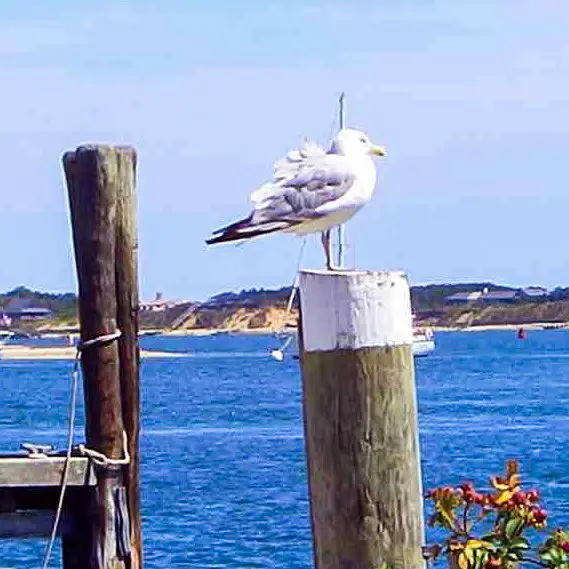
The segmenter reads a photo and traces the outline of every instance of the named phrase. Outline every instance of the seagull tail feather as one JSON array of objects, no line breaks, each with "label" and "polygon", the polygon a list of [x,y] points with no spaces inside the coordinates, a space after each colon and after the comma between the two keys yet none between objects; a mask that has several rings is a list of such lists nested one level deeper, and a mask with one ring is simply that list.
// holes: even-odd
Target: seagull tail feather
[{"label": "seagull tail feather", "polygon": [[218,230],[214,232],[210,238],[205,241],[208,245],[247,239],[279,231],[288,228],[291,224],[286,221],[270,221],[259,223],[252,223],[252,216],[250,216]]}]

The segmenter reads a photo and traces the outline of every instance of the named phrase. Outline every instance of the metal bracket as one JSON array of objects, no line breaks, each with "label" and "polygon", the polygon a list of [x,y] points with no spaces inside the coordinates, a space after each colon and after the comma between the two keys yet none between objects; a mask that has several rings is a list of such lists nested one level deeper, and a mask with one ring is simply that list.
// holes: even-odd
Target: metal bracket
[{"label": "metal bracket", "polygon": [[115,529],[117,537],[117,551],[119,559],[124,559],[130,556],[132,547],[130,536],[130,520],[127,499],[126,487],[120,486],[115,488],[114,494],[115,504]]},{"label": "metal bracket", "polygon": [[39,458],[47,458],[47,453],[53,450],[53,446],[49,445],[38,445],[31,443],[23,443],[19,446],[28,452],[28,458],[36,459]]}]

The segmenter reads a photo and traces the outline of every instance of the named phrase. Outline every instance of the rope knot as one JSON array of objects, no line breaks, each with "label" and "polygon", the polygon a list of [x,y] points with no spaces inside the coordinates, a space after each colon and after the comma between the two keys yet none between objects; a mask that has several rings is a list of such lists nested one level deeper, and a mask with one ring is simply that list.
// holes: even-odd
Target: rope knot
[{"label": "rope knot", "polygon": [[94,338],[88,340],[80,341],[77,345],[77,351],[80,352],[84,351],[85,349],[98,344],[103,344],[108,343],[122,336],[122,332],[118,329],[114,332],[107,334],[98,336]]},{"label": "rope knot", "polygon": [[130,456],[128,450],[128,441],[126,432],[123,429],[123,458],[117,459],[110,458],[98,451],[89,448],[82,444],[77,445],[77,450],[80,454],[89,458],[95,464],[103,468],[128,465],[130,462]]}]

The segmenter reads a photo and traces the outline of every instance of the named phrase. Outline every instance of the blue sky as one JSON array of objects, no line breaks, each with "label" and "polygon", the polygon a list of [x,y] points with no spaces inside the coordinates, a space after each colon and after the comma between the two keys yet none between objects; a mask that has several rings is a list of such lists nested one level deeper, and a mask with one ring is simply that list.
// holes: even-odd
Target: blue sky
[{"label": "blue sky", "polygon": [[[143,298],[162,290],[167,297],[201,299],[225,290],[290,284],[294,274],[301,241],[293,236],[271,236],[242,246],[206,247],[203,240],[214,229],[248,213],[248,193],[272,173],[272,162],[307,136],[327,145],[341,90],[348,92],[347,123],[362,129],[388,149],[388,158],[380,162],[379,186],[373,201],[347,225],[348,262],[364,269],[405,269],[413,283],[489,280],[512,284],[569,285],[569,256],[565,251],[568,204],[566,155],[569,130],[569,4],[563,0],[439,1],[206,1],[36,1],[0,3],[0,193],[2,201],[0,291],[22,284],[54,292],[76,289],[65,192],[59,160],[62,152],[84,142],[130,143],[139,150],[140,281]],[[321,266],[323,261],[317,236],[307,244],[304,266]]]}]

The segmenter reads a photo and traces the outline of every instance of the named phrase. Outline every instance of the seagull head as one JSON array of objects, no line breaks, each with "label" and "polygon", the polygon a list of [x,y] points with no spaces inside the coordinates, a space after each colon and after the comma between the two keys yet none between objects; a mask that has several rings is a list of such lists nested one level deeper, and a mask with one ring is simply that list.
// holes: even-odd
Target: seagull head
[{"label": "seagull head", "polygon": [[385,149],[372,143],[368,136],[363,132],[353,129],[346,128],[339,131],[332,143],[331,149],[331,153],[347,156],[360,156],[364,155],[377,156],[385,156]]}]

